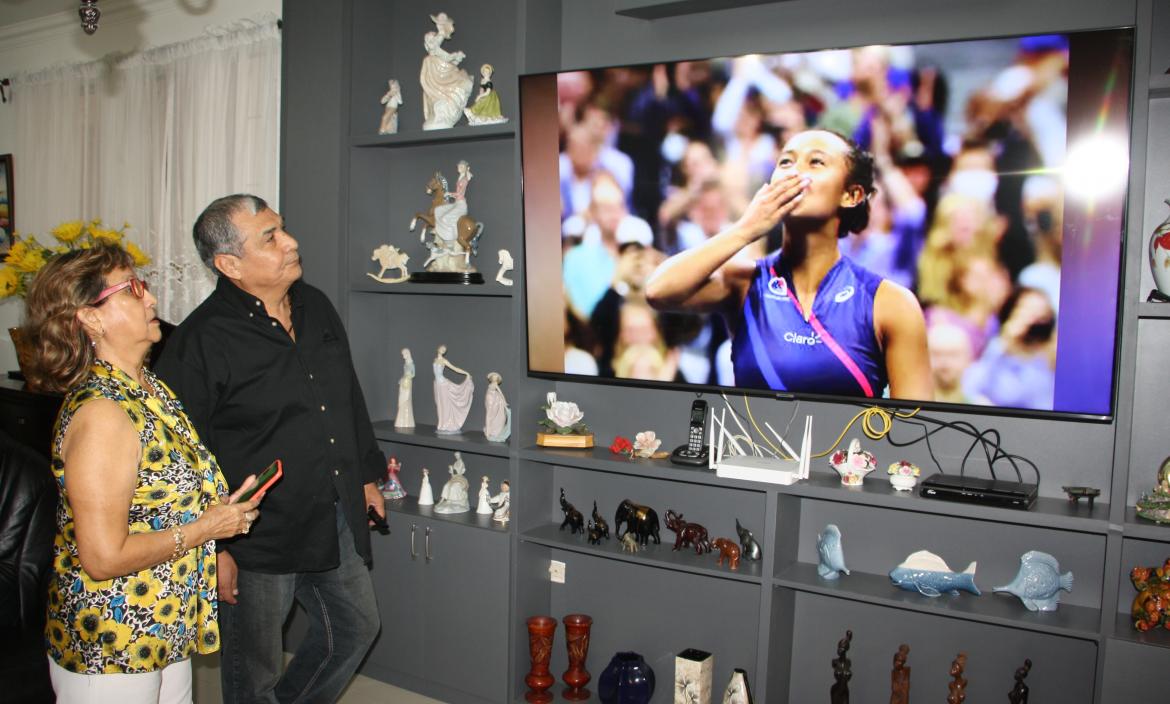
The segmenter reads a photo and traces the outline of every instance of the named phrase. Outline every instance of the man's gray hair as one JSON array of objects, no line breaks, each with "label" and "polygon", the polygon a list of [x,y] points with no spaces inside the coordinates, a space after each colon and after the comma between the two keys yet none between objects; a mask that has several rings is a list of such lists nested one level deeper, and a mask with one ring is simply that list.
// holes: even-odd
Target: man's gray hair
[{"label": "man's gray hair", "polygon": [[242,257],[242,236],[231,219],[236,213],[246,209],[255,215],[268,208],[266,201],[257,196],[249,194],[234,194],[217,199],[207,206],[199,216],[194,224],[193,233],[194,244],[203,263],[217,275],[221,274],[215,266],[214,260],[217,254],[229,254]]}]

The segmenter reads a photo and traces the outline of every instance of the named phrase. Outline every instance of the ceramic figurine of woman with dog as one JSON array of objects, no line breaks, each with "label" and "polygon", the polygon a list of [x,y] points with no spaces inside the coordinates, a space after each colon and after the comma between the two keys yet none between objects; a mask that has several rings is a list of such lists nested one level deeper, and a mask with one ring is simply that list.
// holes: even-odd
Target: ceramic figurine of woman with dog
[{"label": "ceramic figurine of woman with dog", "polygon": [[493,521],[505,524],[510,520],[510,483],[505,480],[500,483],[500,492],[491,498],[490,502],[495,509],[493,516]]},{"label": "ceramic figurine of woman with dog", "polygon": [[475,126],[505,123],[509,120],[502,115],[501,104],[498,95],[494,90],[492,79],[494,68],[489,64],[484,63],[480,70],[481,77],[480,90],[472,106],[464,109],[464,113],[470,125]]},{"label": "ceramic figurine of woman with dog", "polygon": [[463,110],[475,84],[472,77],[458,66],[466,56],[461,50],[450,54],[442,48],[442,43],[454,34],[454,22],[444,11],[430,17],[437,30],[425,34],[423,43],[428,55],[423,60],[420,72],[420,79],[423,95],[424,130],[452,128],[463,115]]},{"label": "ceramic figurine of woman with dog", "polygon": [[[447,349],[446,345],[440,345],[432,364],[434,376],[434,396],[437,413],[437,423],[436,432],[442,434],[459,434],[471,407],[474,393],[474,384],[470,373],[450,363],[445,356]],[[456,383],[444,377],[444,369],[449,369],[453,372],[464,375],[463,381]]]},{"label": "ceramic figurine of woman with dog", "polygon": [[378,133],[382,135],[396,134],[398,130],[398,109],[403,103],[400,86],[397,80],[390,79],[388,83],[388,90],[381,99],[381,104],[385,106]]},{"label": "ceramic figurine of woman with dog", "polygon": [[415,375],[415,367],[410,350],[404,347],[401,351],[403,359],[403,373],[398,384],[398,402],[397,413],[394,426],[398,428],[415,428],[415,423],[413,411],[412,388]]},{"label": "ceramic figurine of woman with dog", "polygon": [[489,383],[485,395],[485,416],[484,435],[490,442],[505,442],[509,438],[511,429],[511,412],[500,386],[503,377],[497,372],[490,372],[487,377]]}]

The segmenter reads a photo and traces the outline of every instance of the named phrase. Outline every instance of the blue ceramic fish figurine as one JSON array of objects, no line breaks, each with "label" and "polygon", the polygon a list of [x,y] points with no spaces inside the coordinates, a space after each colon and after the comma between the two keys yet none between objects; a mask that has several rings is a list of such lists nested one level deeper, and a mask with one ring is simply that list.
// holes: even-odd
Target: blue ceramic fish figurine
[{"label": "blue ceramic fish figurine", "polygon": [[840,529],[834,524],[828,524],[818,536],[817,549],[819,557],[818,574],[822,579],[835,580],[839,578],[839,573],[843,571],[846,575],[851,574],[844,561]]},{"label": "blue ceramic fish figurine", "polygon": [[976,563],[972,562],[962,573],[953,572],[942,558],[923,549],[910,555],[888,574],[894,585],[908,591],[917,591],[926,596],[934,598],[946,591],[956,596],[959,590],[964,590],[978,596],[982,594],[974,583]]},{"label": "blue ceramic fish figurine", "polygon": [[1018,597],[1029,611],[1052,611],[1057,609],[1060,589],[1070,593],[1073,585],[1073,575],[1071,571],[1060,575],[1058,562],[1052,555],[1039,551],[1029,551],[1020,557],[1021,564],[1017,574],[1010,584],[993,588],[993,592],[1006,592]]}]

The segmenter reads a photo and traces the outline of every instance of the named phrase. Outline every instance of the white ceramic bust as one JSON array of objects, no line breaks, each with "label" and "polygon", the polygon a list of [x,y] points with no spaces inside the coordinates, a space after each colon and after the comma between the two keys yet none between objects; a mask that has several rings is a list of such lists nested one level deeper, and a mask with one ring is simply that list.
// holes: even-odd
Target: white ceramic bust
[{"label": "white ceramic bust", "polygon": [[398,383],[398,402],[395,428],[415,428],[412,393],[413,379],[415,375],[415,367],[410,350],[404,347],[401,351],[403,362],[403,373]]},{"label": "white ceramic bust", "polygon": [[465,476],[466,468],[459,451],[454,452],[455,460],[449,467],[450,478],[444,486],[441,493],[439,502],[434,509],[436,513],[445,514],[463,513],[470,510],[469,501],[469,489],[468,482]]},{"label": "white ceramic bust", "polygon": [[481,480],[481,484],[478,495],[478,500],[476,514],[492,514],[493,510],[491,502],[489,483],[490,481],[488,476],[484,475]]},{"label": "white ceramic bust", "polygon": [[428,53],[423,60],[420,72],[420,80],[423,96],[423,130],[445,129],[453,127],[463,115],[463,110],[474,86],[473,78],[458,66],[466,56],[462,51],[448,52],[442,48],[442,43],[454,34],[454,22],[444,11],[430,17],[437,28],[424,36],[424,47]]}]

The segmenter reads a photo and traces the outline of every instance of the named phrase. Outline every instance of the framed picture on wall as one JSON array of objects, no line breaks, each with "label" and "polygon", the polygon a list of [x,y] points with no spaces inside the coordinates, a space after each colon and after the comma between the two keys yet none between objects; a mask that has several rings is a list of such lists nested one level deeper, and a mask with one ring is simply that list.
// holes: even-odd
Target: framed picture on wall
[{"label": "framed picture on wall", "polygon": [[0,155],[0,254],[8,251],[12,243],[12,238],[14,230],[13,207],[13,160],[11,154]]}]

